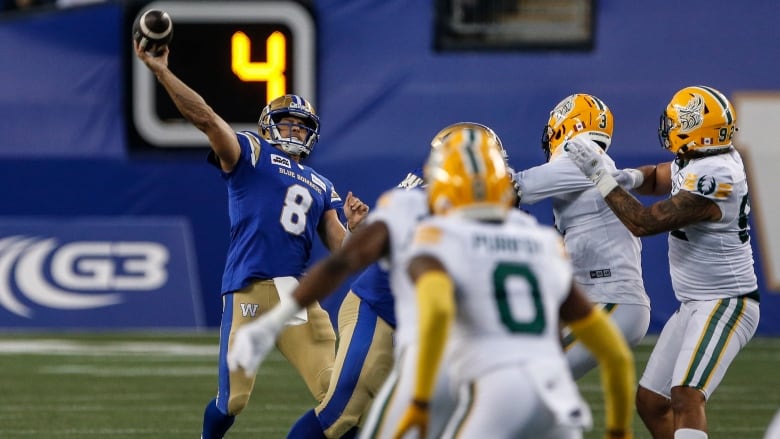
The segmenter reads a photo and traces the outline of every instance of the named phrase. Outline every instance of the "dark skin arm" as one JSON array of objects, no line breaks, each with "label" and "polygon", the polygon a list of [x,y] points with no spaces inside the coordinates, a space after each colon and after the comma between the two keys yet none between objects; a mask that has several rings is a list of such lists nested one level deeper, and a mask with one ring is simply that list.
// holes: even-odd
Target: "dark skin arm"
[{"label": "dark skin arm", "polygon": [[422,255],[416,257],[411,260],[408,268],[408,272],[412,280],[412,283],[416,283],[419,278],[425,273],[431,271],[439,271],[446,272],[446,270],[439,260],[431,256]]},{"label": "dark skin arm", "polygon": [[[715,202],[702,196],[683,190],[669,198],[655,203],[648,207],[643,206],[636,198],[618,186],[605,197],[605,201],[625,226],[636,236],[647,236],[674,230],[703,221],[718,221],[723,213]],[[646,175],[645,181],[636,191],[641,194],[652,194],[656,195],[668,192],[671,188],[670,166],[668,162],[654,167],[643,167],[639,169]]]},{"label": "dark skin arm", "polygon": [[370,224],[358,228],[343,246],[315,264],[311,269],[301,280],[293,296],[300,307],[305,307],[327,296],[337,289],[348,277],[366,268],[372,263],[377,261],[389,251],[389,231],[386,225],[379,220]]},{"label": "dark skin arm", "polygon": [[592,310],[593,306],[592,302],[588,299],[584,292],[576,283],[572,282],[569,294],[565,301],[561,305],[559,314],[562,322],[567,323],[585,318]]},{"label": "dark skin arm", "polygon": [[662,196],[670,193],[671,189],[671,162],[666,162],[658,165],[650,165],[642,166],[637,169],[643,173],[644,177],[643,184],[633,190],[640,195],[649,195]]}]

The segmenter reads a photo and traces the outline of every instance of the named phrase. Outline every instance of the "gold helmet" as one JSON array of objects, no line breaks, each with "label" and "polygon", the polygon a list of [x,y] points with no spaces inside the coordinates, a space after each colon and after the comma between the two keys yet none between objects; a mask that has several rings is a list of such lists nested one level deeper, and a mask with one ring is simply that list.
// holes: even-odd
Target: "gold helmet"
[{"label": "gold helmet", "polygon": [[674,95],[661,116],[659,132],[659,139],[663,147],[678,155],[691,151],[712,152],[731,148],[733,135],[736,130],[736,114],[733,107],[727,98],[718,90],[705,86],[690,86],[682,89]]},{"label": "gold helmet", "polygon": [[476,219],[501,219],[515,202],[515,194],[507,167],[502,154],[503,149],[498,138],[492,130],[482,125],[469,123],[468,126],[461,126],[453,129],[432,147],[428,160],[424,168],[424,177],[426,182],[430,208],[434,214],[457,214]]},{"label": "gold helmet", "polygon": [[486,131],[490,137],[494,138],[494,140],[500,147],[502,156],[506,164],[508,165],[508,155],[499,137],[492,129],[485,125],[474,122],[457,122],[446,127],[440,130],[432,140],[431,143],[431,147],[435,149],[439,148],[447,137],[458,130],[466,128],[479,129]]},{"label": "gold helmet", "polygon": [[610,147],[613,130],[613,115],[607,106],[598,98],[592,95],[579,93],[568,96],[555,106],[551,112],[548,122],[543,131],[542,140],[542,148],[548,160],[565,142],[580,134],[585,134],[605,151]]},{"label": "gold helmet", "polygon": [[[289,154],[300,156],[304,158],[310,154],[319,137],[319,119],[312,104],[304,98],[297,95],[289,94],[271,100],[262,110],[258,123],[260,135],[271,144],[278,145]],[[304,139],[300,140],[293,136],[287,137],[282,137],[278,129],[282,118],[288,116],[297,117],[303,121],[303,125],[291,124],[290,128],[297,127],[306,133]]]}]

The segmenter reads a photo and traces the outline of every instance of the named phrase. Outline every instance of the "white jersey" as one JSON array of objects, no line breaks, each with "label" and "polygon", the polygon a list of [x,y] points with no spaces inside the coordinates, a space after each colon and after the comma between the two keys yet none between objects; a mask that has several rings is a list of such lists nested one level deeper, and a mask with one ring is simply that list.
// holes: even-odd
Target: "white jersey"
[{"label": "white jersey", "polygon": [[559,339],[559,308],[569,294],[572,281],[572,269],[557,232],[550,227],[539,225],[534,218],[518,210],[513,210],[504,223],[486,223],[454,216],[431,216],[421,221],[418,227],[436,229],[439,237],[435,242],[415,242],[409,251],[409,257],[423,254],[435,256],[443,263],[454,282],[457,314],[449,342],[450,355],[446,366],[454,377],[461,381],[473,380],[498,367],[526,364],[530,367],[536,362],[567,366]]},{"label": "white jersey", "polygon": [[731,148],[730,152],[691,160],[681,165],[676,161],[671,164],[672,186],[672,196],[683,190],[713,200],[723,213],[719,221],[705,221],[671,232],[668,239],[670,270],[673,288],[678,300],[685,302],[692,300],[709,300],[741,296],[756,291],[758,287],[749,233],[749,213],[750,209],[747,180],[742,160],[736,149]]},{"label": "white jersey", "polygon": [[[543,199],[552,198],[556,226],[563,235],[566,248],[570,255],[574,269],[574,278],[585,290],[589,298],[594,302],[605,303],[651,305],[644,288],[641,264],[641,241],[624,226],[607,205],[593,183],[583,175],[565,151],[561,149],[549,162],[517,173],[516,180],[522,193],[521,203],[532,204]],[[615,165],[612,159],[605,154],[604,160],[608,170],[615,171]]]},{"label": "white jersey", "polygon": [[395,333],[396,351],[407,344],[415,341],[417,337],[417,308],[414,288],[407,273],[406,253],[411,242],[412,233],[419,220],[429,214],[426,192],[419,190],[409,190],[402,188],[385,192],[379,199],[376,207],[365,220],[369,223],[376,221],[382,221],[388,229],[390,245],[389,254],[379,261],[382,268],[389,270],[391,291],[395,299],[396,329]]}]

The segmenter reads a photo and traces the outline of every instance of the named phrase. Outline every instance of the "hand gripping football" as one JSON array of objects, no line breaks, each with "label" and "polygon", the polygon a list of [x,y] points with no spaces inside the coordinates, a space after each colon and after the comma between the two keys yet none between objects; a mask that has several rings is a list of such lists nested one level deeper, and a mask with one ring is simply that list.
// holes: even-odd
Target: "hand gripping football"
[{"label": "hand gripping football", "polygon": [[173,27],[171,18],[167,12],[159,10],[151,9],[140,14],[135,21],[132,28],[133,39],[138,42],[142,49],[150,53],[154,56],[160,56],[167,45],[171,42],[173,35]]}]

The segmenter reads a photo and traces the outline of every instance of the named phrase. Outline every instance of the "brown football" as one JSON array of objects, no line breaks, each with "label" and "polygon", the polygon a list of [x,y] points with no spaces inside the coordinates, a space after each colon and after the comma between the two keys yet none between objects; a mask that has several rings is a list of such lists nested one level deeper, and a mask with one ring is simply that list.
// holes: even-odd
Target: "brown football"
[{"label": "brown football", "polygon": [[138,42],[145,51],[151,53],[155,56],[161,55],[165,47],[171,42],[173,35],[173,26],[171,18],[167,12],[159,10],[151,9],[139,14],[133,25],[132,32],[134,40]]}]

